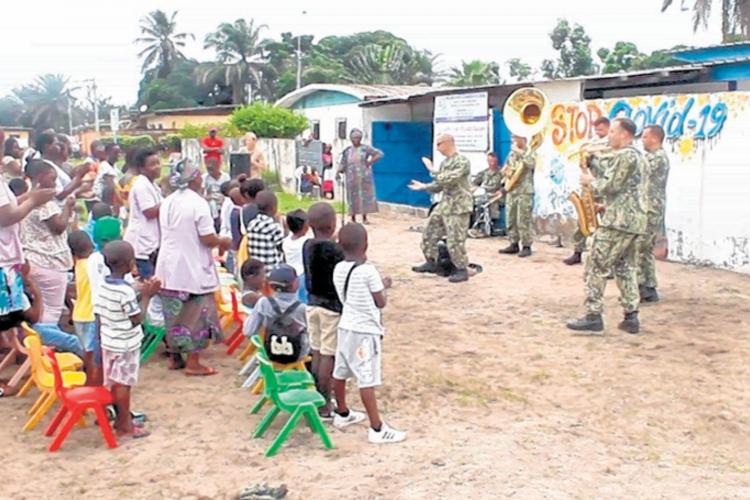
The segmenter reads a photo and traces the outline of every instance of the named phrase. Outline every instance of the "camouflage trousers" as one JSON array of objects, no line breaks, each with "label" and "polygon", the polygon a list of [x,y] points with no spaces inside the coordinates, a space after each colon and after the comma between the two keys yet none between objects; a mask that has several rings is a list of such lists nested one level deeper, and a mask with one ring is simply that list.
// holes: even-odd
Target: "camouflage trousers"
[{"label": "camouflage trousers", "polygon": [[599,227],[593,237],[590,254],[587,260],[584,275],[584,281],[586,298],[585,302],[587,314],[601,314],[603,310],[603,297],[607,282],[607,277],[613,268],[617,285],[620,291],[620,303],[626,313],[637,311],[640,301],[638,285],[637,262],[637,251],[638,239],[642,236],[604,227]]},{"label": "camouflage trousers", "polygon": [[587,239],[581,232],[578,228],[573,235],[572,239],[574,246],[574,251],[576,252],[583,253],[586,249],[586,243]]},{"label": "camouflage trousers", "polygon": [[520,242],[524,246],[531,246],[533,242],[533,194],[516,194],[508,193],[506,200],[506,218],[507,230],[510,243],[514,244]]},{"label": "camouflage trousers", "polygon": [[425,258],[429,261],[437,261],[438,255],[438,242],[445,237],[448,252],[454,265],[460,269],[466,269],[468,265],[468,259],[465,246],[465,242],[469,226],[470,214],[444,215],[434,213],[429,216],[428,222],[423,234],[421,247]]},{"label": "camouflage trousers", "polygon": [[638,238],[637,251],[638,281],[639,285],[647,287],[651,287],[655,288],[657,286],[656,269],[656,264],[653,252],[657,236],[657,231],[648,227],[647,234],[642,235]]}]

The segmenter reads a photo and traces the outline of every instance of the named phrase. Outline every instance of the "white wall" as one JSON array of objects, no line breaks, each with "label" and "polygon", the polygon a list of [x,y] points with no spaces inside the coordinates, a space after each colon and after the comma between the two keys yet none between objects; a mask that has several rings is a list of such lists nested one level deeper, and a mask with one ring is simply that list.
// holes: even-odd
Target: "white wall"
[{"label": "white wall", "polygon": [[544,92],[551,102],[570,101],[576,101],[581,99],[582,89],[582,81],[551,81],[547,82],[535,83],[534,86]]},{"label": "white wall", "polygon": [[[337,163],[343,150],[349,145],[349,141],[348,136],[350,131],[355,128],[361,129],[367,134],[363,120],[363,108],[359,107],[358,103],[336,105],[301,109],[294,110],[306,116],[311,122],[317,120],[320,124],[320,140],[325,143],[332,144],[335,163]],[[340,139],[337,136],[337,128],[336,124],[338,119],[346,119],[347,123],[347,139]],[[305,137],[310,133],[311,129],[304,132]],[[369,137],[365,137],[365,142],[369,142]]]}]

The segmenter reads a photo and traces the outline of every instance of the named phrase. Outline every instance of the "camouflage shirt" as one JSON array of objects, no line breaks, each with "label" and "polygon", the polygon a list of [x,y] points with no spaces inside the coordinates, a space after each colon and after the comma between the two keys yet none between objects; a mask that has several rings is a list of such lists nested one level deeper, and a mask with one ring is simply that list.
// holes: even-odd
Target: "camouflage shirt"
[{"label": "camouflage shirt", "polygon": [[453,157],[447,158],[441,163],[438,171],[433,176],[433,182],[427,184],[426,190],[431,193],[442,193],[442,197],[434,212],[441,215],[455,215],[469,213],[473,210],[473,199],[470,184],[470,161],[463,155],[456,153]]},{"label": "camouflage shirt", "polygon": [[503,185],[505,177],[501,172],[499,168],[493,171],[488,168],[477,174],[473,180],[474,185],[482,187],[490,194],[494,194],[498,192]]},{"label": "camouflage shirt", "polygon": [[514,149],[507,158],[506,165],[510,167],[507,176],[508,180],[521,168],[525,166],[527,171],[522,176],[517,183],[516,187],[512,191],[513,194],[534,194],[534,188],[533,173],[535,166],[535,158],[533,154],[519,152]]},{"label": "camouflage shirt", "polygon": [[633,147],[629,146],[601,157],[602,176],[594,179],[591,185],[592,193],[596,199],[605,205],[605,212],[601,220],[601,227],[607,227],[632,234],[645,234],[646,226],[645,186],[644,177],[646,160],[642,153]]},{"label": "camouflage shirt", "polygon": [[670,165],[669,160],[664,149],[661,149],[645,155],[647,162],[647,169],[645,177],[645,193],[648,222],[649,227],[659,230],[663,227],[665,214],[666,202],[666,192],[667,182]]}]

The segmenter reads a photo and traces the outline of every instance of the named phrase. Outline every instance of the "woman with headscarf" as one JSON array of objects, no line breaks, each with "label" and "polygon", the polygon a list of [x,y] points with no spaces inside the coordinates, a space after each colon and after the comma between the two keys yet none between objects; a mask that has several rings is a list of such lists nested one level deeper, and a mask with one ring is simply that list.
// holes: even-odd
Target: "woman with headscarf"
[{"label": "woman with headscarf", "polygon": [[[231,247],[231,238],[220,238],[216,233],[208,202],[199,194],[202,190],[202,178],[200,170],[186,159],[173,165],[170,177],[170,184],[174,191],[161,203],[159,217],[161,233],[160,251],[154,275],[162,282],[161,296],[167,333],[167,343],[171,352],[170,369],[185,369],[185,375],[205,376],[217,373],[214,369],[200,364],[199,353],[207,346],[210,337],[217,338],[221,336],[214,295],[219,286],[219,280],[212,253],[217,246],[223,252]],[[187,355],[187,361],[183,360],[182,355]]]},{"label": "woman with headscarf", "polygon": [[345,173],[348,209],[352,222],[356,222],[356,215],[361,214],[363,223],[368,224],[367,215],[378,211],[373,180],[372,165],[383,157],[382,151],[362,143],[363,133],[358,129],[353,129],[350,134],[351,145],[345,149],[342,155],[338,172]]}]

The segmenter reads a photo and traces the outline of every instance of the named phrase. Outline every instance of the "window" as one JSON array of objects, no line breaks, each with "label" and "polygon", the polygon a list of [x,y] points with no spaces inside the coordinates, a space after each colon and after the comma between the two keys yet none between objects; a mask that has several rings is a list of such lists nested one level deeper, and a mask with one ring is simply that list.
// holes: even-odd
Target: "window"
[{"label": "window", "polygon": [[338,119],[336,120],[336,124],[337,138],[340,139],[346,139],[347,137],[347,120],[345,119]]},{"label": "window", "polygon": [[314,140],[320,140],[320,122],[317,120],[313,120],[312,122],[311,120],[312,130],[312,135]]}]

